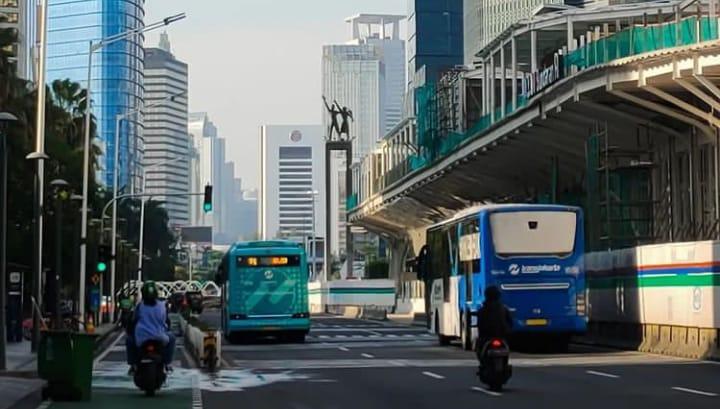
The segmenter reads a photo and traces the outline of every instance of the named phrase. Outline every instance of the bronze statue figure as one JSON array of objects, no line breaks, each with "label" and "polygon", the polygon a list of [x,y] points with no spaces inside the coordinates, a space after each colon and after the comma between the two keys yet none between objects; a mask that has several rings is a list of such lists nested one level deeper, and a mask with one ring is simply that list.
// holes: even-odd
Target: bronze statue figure
[{"label": "bronze statue figure", "polygon": [[349,126],[348,118],[354,122],[353,112],[346,106],[340,108],[340,104],[336,101],[334,101],[335,105],[339,110],[343,121],[339,133],[342,140],[342,134],[346,134],[347,140],[350,140],[350,130]]},{"label": "bronze statue figure", "polygon": [[327,100],[325,96],[322,96],[326,108],[330,116],[331,122],[328,131],[328,140],[333,140],[333,131],[337,132],[338,137],[342,136],[341,135],[341,129],[337,119],[337,116],[342,113],[338,106],[337,108],[337,103],[334,103],[332,106],[328,104]]}]

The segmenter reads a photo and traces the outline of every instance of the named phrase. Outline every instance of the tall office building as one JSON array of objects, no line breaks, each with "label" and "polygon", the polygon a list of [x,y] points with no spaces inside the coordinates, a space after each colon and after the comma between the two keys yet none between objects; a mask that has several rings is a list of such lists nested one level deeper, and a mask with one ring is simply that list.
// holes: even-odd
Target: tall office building
[{"label": "tall office building", "polygon": [[[207,113],[202,112],[189,114],[188,132],[192,142],[190,154],[191,157],[189,169],[191,190],[195,192],[203,191],[205,185],[209,184],[213,184],[213,147],[217,145],[217,136],[218,132],[216,127],[209,117]],[[204,213],[202,207],[203,197],[192,197],[190,201],[190,223],[194,226],[213,226],[213,217]],[[217,193],[214,188],[214,197]]]},{"label": "tall office building", "polygon": [[[258,205],[259,215],[258,224],[260,239],[285,238],[301,242],[314,233],[319,236],[324,236],[325,228],[325,198],[324,179],[325,175],[324,160],[325,153],[323,128],[318,125],[286,126],[266,125],[261,127],[260,136],[260,172],[261,178]],[[317,191],[319,195],[313,196],[312,191]],[[315,224],[313,228],[313,207]]]},{"label": "tall office building", "polygon": [[[345,44],[324,46],[322,61],[322,93],[331,104],[336,99],[342,106],[346,106],[354,113],[354,121],[350,125],[351,136],[355,138],[353,144],[354,157],[361,158],[373,150],[377,141],[402,120],[402,103],[405,87],[405,42],[399,38],[399,24],[405,16],[361,14],[346,19],[351,28],[351,39]],[[329,125],[327,115],[323,115],[323,124],[326,133]]]},{"label": "tall office building", "polygon": [[4,17],[0,22],[0,29],[12,28],[17,33],[18,41],[12,50],[12,59],[16,65],[17,69],[17,73],[20,78],[32,81],[34,80],[33,57],[33,50],[36,43],[37,35],[37,27],[35,2],[32,0],[0,0],[0,16]]},{"label": "tall office building", "polygon": [[426,82],[436,82],[446,70],[463,64],[463,0],[409,0],[407,64],[408,68],[408,85],[407,112],[408,116],[414,116],[414,89]]},{"label": "tall office building", "polygon": [[162,35],[164,48],[147,48],[145,58],[145,105],[162,104],[145,111],[144,152],[144,164],[146,173],[148,193],[156,194],[153,199],[164,202],[171,226],[185,226],[190,224],[190,198],[181,196],[165,196],[169,194],[182,194],[190,191],[190,176],[188,171],[190,158],[190,141],[188,133],[188,105],[187,101],[188,83],[188,65],[177,59],[170,51],[170,45],[166,35]]},{"label": "tall office building", "polygon": [[535,10],[544,5],[563,5],[565,0],[464,0],[464,59],[465,65],[470,66],[474,65],[475,55],[512,24],[520,20],[530,17]]},{"label": "tall office building", "polygon": [[[114,174],[114,155],[116,147],[120,149],[119,178],[121,187],[129,187],[133,142],[139,139],[142,146],[142,118],[129,122],[121,136],[119,148],[114,146],[115,123],[116,116],[138,109],[142,106],[143,94],[144,53],[141,36],[135,36],[110,45],[94,53],[92,76],[92,111],[98,126],[98,141],[103,154],[99,159],[99,183],[112,186]],[[103,0],[48,0],[48,28],[47,73],[48,82],[58,79],[68,79],[81,83],[83,87],[87,86],[88,43],[144,26],[144,0],[107,1]]]}]

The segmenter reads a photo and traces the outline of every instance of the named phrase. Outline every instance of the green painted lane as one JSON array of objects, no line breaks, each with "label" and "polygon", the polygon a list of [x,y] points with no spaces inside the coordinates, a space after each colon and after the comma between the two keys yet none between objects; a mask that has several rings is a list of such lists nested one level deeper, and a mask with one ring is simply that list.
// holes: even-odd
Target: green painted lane
[{"label": "green painted lane", "polygon": [[138,390],[116,389],[110,389],[94,388],[92,395],[92,400],[87,402],[54,402],[50,404],[49,409],[73,409],[90,408],[95,409],[99,408],[108,409],[125,409],[129,408],[138,409],[172,409],[179,408],[188,409],[192,407],[192,389],[161,391],[154,397],[146,397],[143,393]]}]

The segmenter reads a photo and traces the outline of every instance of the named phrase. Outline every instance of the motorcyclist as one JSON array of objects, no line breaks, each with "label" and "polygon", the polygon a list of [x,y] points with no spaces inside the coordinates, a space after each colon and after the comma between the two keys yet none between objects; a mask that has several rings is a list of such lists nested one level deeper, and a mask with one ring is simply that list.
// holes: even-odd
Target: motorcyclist
[{"label": "motorcyclist", "polygon": [[134,373],[139,356],[139,349],[145,342],[153,340],[161,342],[164,346],[163,351],[163,362],[169,370],[172,362],[175,348],[175,336],[169,331],[170,325],[165,302],[158,300],[158,289],[153,281],[148,281],[143,284],[141,291],[142,302],[136,307],[132,321],[127,330],[126,342],[127,356],[127,361],[130,366],[130,373]]},{"label": "motorcyclist", "polygon": [[482,362],[483,349],[488,341],[494,338],[507,339],[512,329],[512,317],[508,308],[502,303],[500,290],[495,286],[488,286],[485,290],[485,301],[478,312],[478,318],[477,322],[478,330],[478,340],[476,346],[476,353],[479,361]]}]

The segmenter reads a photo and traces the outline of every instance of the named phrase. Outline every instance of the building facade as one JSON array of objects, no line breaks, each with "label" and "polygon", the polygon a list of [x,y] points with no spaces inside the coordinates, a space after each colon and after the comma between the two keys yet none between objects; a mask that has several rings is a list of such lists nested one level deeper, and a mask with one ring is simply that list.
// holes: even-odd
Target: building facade
[{"label": "building facade", "polygon": [[186,196],[165,196],[169,194],[180,194],[190,192],[190,175],[188,171],[190,164],[190,148],[191,142],[188,135],[188,65],[179,60],[170,52],[169,44],[165,44],[166,49],[156,48],[146,48],[145,69],[145,105],[162,104],[145,111],[144,158],[148,193],[158,194],[153,199],[164,202],[171,226],[186,226],[190,224],[190,199]]},{"label": "building facade", "polygon": [[[317,236],[325,233],[325,196],[324,179],[325,175],[324,160],[324,134],[322,126],[316,125],[282,126],[266,125],[260,129],[260,172],[261,178],[258,199],[258,224],[260,239],[265,240],[277,238],[286,238],[302,243],[315,232]],[[312,194],[317,190],[317,195]]]},{"label": "building facade", "polygon": [[13,48],[12,53],[18,76],[23,79],[32,81],[34,80],[33,59],[33,52],[37,39],[37,26],[35,2],[32,0],[0,0],[0,17],[4,17],[0,22],[0,29],[10,28],[16,30],[18,42]]},{"label": "building facade", "polygon": [[512,24],[531,16],[536,9],[545,5],[563,5],[566,0],[463,0],[464,22],[464,63],[468,66],[474,66],[475,55]]},{"label": "building facade", "polygon": [[[463,42],[463,0],[447,0],[443,1],[429,0],[410,0],[408,15],[408,41],[407,53],[408,67],[408,88],[412,89],[417,80],[426,81],[437,81],[443,72],[458,65],[463,65]],[[416,79],[419,71],[422,78]]]},{"label": "building facade", "polygon": [[[143,74],[144,70],[143,36],[135,36],[108,46],[94,53],[92,75],[92,112],[96,119],[98,128],[98,144],[102,152],[99,162],[98,182],[107,186],[112,186],[115,165],[114,158],[115,149],[120,148],[119,179],[121,188],[130,185],[132,161],[141,162],[141,158],[134,158],[133,144],[138,140],[142,147],[142,118],[132,121],[121,135],[119,147],[114,146],[115,120],[117,116],[141,108],[144,96]],[[144,26],[144,0],[107,1],[103,0],[48,0],[48,23],[47,76],[48,81],[68,79],[79,82],[86,88],[87,80],[89,43]]]},{"label": "building facade", "polygon": [[[218,132],[216,127],[209,117],[207,113],[202,112],[189,114],[188,133],[192,142],[190,153],[191,159],[189,164],[190,182],[192,192],[202,192],[206,184],[213,184],[213,149],[217,144]],[[194,196],[190,201],[190,221],[193,226],[213,226],[213,216],[203,212],[203,198]],[[214,189],[214,196],[218,194]]]}]

